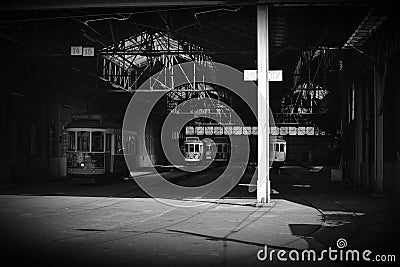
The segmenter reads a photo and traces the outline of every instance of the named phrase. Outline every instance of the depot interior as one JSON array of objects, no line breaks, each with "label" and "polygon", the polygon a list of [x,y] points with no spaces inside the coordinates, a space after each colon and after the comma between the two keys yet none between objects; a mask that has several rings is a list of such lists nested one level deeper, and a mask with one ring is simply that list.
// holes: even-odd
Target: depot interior
[{"label": "depot interior", "polygon": [[[138,4],[123,4],[119,1],[99,1],[99,6],[66,1],[55,1],[51,5],[37,4],[6,4],[1,8],[0,41],[2,50],[1,123],[1,184],[23,181],[36,181],[57,179],[66,175],[66,126],[75,114],[86,113],[101,114],[107,119],[122,123],[127,105],[140,86],[154,74],[177,63],[210,61],[226,64],[240,71],[257,69],[257,1],[142,1]],[[270,70],[282,70],[283,78],[282,82],[270,82],[270,104],[276,125],[270,129],[272,135],[283,136],[287,143],[287,164],[327,165],[342,169],[344,176],[355,186],[372,192],[400,195],[400,121],[397,105],[400,101],[399,62],[400,33],[397,27],[399,20],[391,1],[311,1],[263,1],[269,3],[268,17]],[[201,83],[197,86],[210,87],[208,92],[192,90],[188,84],[168,93],[157,104],[147,123],[145,140],[152,162],[144,161],[139,164],[168,164],[159,145],[158,130],[163,119],[179,104],[189,99],[203,97],[217,99],[231,106],[247,124],[239,131],[250,138],[256,134],[257,120],[238,97],[225,88]],[[220,135],[210,120],[199,117],[177,132],[172,138],[182,138],[187,135],[205,135],[207,130],[212,135]],[[73,49],[78,49],[74,56]]]}]

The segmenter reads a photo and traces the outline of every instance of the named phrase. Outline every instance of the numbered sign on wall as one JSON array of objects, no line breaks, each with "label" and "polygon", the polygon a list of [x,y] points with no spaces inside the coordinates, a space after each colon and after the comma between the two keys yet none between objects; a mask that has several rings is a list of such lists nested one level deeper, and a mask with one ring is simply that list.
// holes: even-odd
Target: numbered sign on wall
[{"label": "numbered sign on wall", "polygon": [[271,70],[269,71],[268,72],[268,80],[271,81],[283,81],[283,79],[282,70]]},{"label": "numbered sign on wall", "polygon": [[94,47],[84,47],[83,50],[83,56],[94,56]]},{"label": "numbered sign on wall", "polygon": [[82,46],[71,46],[71,56],[81,56],[82,54]]},{"label": "numbered sign on wall", "polygon": [[75,46],[71,46],[71,56],[81,56],[92,57],[96,54],[95,53],[94,47],[89,47]]},{"label": "numbered sign on wall", "polygon": [[[281,70],[269,70],[268,73],[268,81],[283,81],[283,71]],[[257,81],[258,79],[258,74],[257,70],[244,70],[244,81]]]}]

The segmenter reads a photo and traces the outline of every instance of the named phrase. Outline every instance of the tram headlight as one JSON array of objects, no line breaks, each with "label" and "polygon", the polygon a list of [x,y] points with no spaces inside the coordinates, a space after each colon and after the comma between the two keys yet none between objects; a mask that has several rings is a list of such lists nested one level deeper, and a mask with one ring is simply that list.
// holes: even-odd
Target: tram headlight
[{"label": "tram headlight", "polygon": [[81,164],[80,162],[80,167],[83,168],[85,167],[85,163],[83,161]]}]

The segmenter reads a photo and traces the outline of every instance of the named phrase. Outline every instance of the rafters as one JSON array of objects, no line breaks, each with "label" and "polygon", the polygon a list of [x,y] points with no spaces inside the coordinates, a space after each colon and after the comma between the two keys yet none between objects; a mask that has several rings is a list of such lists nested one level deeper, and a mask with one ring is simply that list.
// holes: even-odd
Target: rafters
[{"label": "rafters", "polygon": [[201,62],[212,61],[203,48],[187,42],[183,42],[172,38],[169,34],[162,32],[148,32],[144,31],[139,34],[109,46],[101,50],[100,53],[103,57],[103,67],[102,78],[111,82],[112,84],[131,92],[136,87],[140,77],[148,67],[153,68],[155,64],[160,64],[165,68],[169,68],[179,62],[187,62],[192,61]]}]

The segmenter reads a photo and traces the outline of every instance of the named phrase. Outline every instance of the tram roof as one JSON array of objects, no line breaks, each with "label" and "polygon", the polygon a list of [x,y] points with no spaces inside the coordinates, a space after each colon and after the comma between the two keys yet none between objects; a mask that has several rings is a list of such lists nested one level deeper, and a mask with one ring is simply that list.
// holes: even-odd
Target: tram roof
[{"label": "tram roof", "polygon": [[82,120],[78,121],[73,121],[68,124],[67,125],[65,128],[79,128],[106,129],[121,129],[121,125],[117,123],[104,121],[102,122],[98,121],[86,120]]}]

